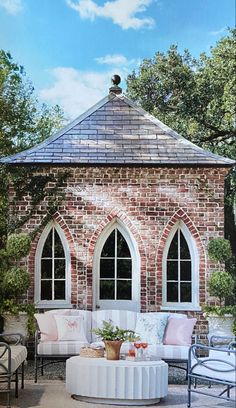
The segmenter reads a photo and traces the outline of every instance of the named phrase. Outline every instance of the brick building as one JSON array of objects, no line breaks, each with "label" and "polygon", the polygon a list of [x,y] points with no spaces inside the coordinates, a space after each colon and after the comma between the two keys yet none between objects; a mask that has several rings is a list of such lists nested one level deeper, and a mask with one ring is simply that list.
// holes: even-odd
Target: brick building
[{"label": "brick building", "polygon": [[[32,279],[32,286],[28,295],[30,300],[34,300],[40,308],[75,307],[87,309],[106,308],[120,308],[145,311],[167,310],[186,311],[190,315],[197,315],[203,333],[204,321],[201,317],[201,305],[206,302],[206,279],[215,265],[209,262],[206,249],[209,239],[224,236],[224,179],[234,162],[229,159],[215,155],[194,145],[137,106],[120,92],[120,88],[116,86],[109,95],[77,119],[39,145],[28,150],[2,160],[10,165],[37,165],[37,174],[56,174],[64,169],[71,170],[65,189],[65,198],[49,223],[41,228],[34,241],[26,264]],[[44,200],[28,221],[23,226],[22,230],[28,232],[41,225],[47,211],[47,200]],[[27,195],[16,205],[19,215],[28,209]]]}]

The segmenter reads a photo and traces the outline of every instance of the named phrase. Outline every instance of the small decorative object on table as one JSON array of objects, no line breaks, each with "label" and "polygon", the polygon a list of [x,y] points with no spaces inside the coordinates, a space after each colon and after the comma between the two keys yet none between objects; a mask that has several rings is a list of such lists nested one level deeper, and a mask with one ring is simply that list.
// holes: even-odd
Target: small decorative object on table
[{"label": "small decorative object on table", "polygon": [[135,334],[133,330],[122,329],[117,326],[113,325],[111,320],[107,321],[103,321],[103,327],[101,328],[94,329],[93,332],[97,335],[103,340],[105,344],[106,354],[106,358],[109,360],[119,360],[120,358],[120,349],[123,342],[135,338]]},{"label": "small decorative object on table", "polygon": [[104,357],[104,348],[102,347],[96,347],[96,348],[85,346],[87,347],[82,347],[80,350],[80,355],[81,357],[96,358],[100,358]]}]

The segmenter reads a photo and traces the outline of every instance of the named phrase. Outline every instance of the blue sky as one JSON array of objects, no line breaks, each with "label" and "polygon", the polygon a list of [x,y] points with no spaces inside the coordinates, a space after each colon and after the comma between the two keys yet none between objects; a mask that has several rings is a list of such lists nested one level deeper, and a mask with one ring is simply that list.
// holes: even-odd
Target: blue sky
[{"label": "blue sky", "polygon": [[112,73],[118,73],[123,77],[122,87],[125,88],[125,77],[145,58],[152,58],[157,51],[167,51],[171,44],[178,44],[180,51],[187,47],[193,55],[198,56],[202,51],[209,52],[210,48],[227,32],[227,27],[233,27],[235,23],[235,0],[229,0],[41,0],[0,0],[0,48],[10,52],[15,60],[25,67],[26,72],[33,83],[40,100],[49,104],[59,103],[69,117],[74,118],[87,109],[108,93]]}]

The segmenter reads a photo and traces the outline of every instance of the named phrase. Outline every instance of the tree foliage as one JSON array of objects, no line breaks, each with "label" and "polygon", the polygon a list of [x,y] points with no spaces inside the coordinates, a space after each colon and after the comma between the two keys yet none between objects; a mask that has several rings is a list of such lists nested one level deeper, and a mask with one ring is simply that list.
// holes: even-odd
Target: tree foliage
[{"label": "tree foliage", "polygon": [[[27,78],[23,67],[14,61],[9,53],[0,49],[0,157],[13,154],[29,148],[45,139],[60,128],[65,121],[64,114],[59,106],[48,107],[44,104],[40,104],[35,95],[33,86]],[[45,197],[44,186],[42,187],[37,178],[31,174],[31,170],[17,167],[11,169],[1,164],[0,169],[0,250],[6,243],[7,231],[9,226],[12,226],[13,222],[9,219],[7,198],[8,194],[8,183],[10,182],[21,189],[23,193],[28,193],[32,196],[33,206]],[[31,175],[31,181],[28,180]]]},{"label": "tree foliage", "polygon": [[[235,113],[236,91],[236,29],[231,29],[226,36],[219,40],[215,47],[211,48],[210,56],[203,53],[198,58],[194,58],[187,49],[181,54],[175,44],[165,53],[157,52],[152,59],[145,59],[141,64],[138,71],[129,75],[127,79],[127,95],[140,104],[143,108],[189,140],[202,147],[229,158],[236,159],[236,130]],[[230,173],[226,181],[226,235],[231,241],[234,253],[236,253],[236,232],[234,211],[236,214],[236,172],[234,168]]]}]

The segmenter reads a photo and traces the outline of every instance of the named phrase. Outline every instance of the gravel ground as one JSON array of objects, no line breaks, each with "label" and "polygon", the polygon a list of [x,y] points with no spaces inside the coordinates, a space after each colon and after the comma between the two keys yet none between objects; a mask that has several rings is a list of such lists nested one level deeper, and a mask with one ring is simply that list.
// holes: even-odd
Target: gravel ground
[{"label": "gravel ground", "polygon": [[[43,379],[46,380],[65,380],[65,362],[60,362],[53,364],[48,365],[44,369],[44,374]],[[187,384],[186,379],[186,374],[184,370],[171,367],[169,367],[169,384]],[[26,365],[25,368],[25,377],[28,381],[29,380],[34,378],[34,361],[32,360],[28,360]],[[39,370],[38,373],[38,378],[42,378]]]}]

